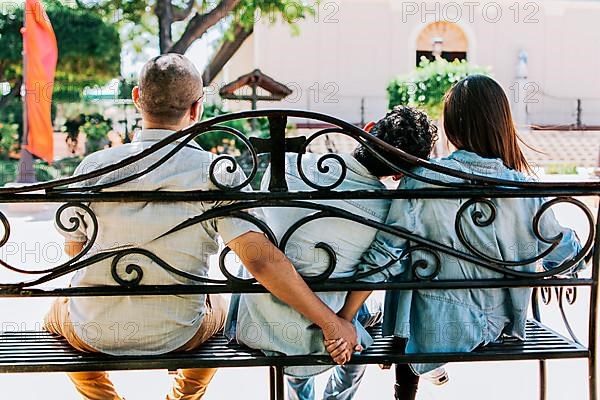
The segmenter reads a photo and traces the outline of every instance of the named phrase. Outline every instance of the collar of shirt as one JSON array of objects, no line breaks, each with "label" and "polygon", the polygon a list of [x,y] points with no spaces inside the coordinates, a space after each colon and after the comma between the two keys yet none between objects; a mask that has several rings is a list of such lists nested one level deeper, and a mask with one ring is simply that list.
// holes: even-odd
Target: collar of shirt
[{"label": "collar of shirt", "polygon": [[446,159],[455,161],[481,173],[493,173],[500,174],[507,171],[513,171],[506,167],[501,159],[497,158],[486,158],[472,152],[464,150],[457,150],[448,156]]},{"label": "collar of shirt", "polygon": [[[136,134],[132,140],[132,143],[143,142],[157,142],[165,139],[176,132],[176,131],[165,129],[143,129]],[[202,149],[196,142],[192,140],[187,145],[195,148]],[[182,137],[173,142],[173,144],[183,141],[187,136]]]},{"label": "collar of shirt", "polygon": [[446,158],[451,159],[465,163],[482,163],[490,165],[491,164],[503,164],[502,160],[498,158],[486,158],[479,155],[473,152],[465,150],[456,150]]}]

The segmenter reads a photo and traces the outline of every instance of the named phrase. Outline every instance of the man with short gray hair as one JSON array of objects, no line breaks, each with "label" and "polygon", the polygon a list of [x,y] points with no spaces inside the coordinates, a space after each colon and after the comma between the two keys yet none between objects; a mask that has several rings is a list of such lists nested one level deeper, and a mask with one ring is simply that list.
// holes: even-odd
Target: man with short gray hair
[{"label": "man with short gray hair", "polygon": [[[310,290],[285,256],[265,236],[257,227],[245,220],[229,217],[214,218],[166,235],[174,226],[227,202],[181,203],[156,202],[94,203],[89,205],[99,222],[94,247],[87,256],[107,251],[137,248],[152,254],[188,275],[208,276],[208,258],[219,251],[218,236],[236,253],[242,262],[258,281],[277,297],[323,329],[327,339],[343,338],[355,346],[357,338],[353,325],[337,316]],[[56,301],[45,320],[46,330],[64,336],[71,345],[80,351],[105,353],[113,355],[154,355],[177,351],[193,351],[223,328],[227,308],[222,298],[214,295],[129,296],[61,298]],[[75,171],[76,175],[114,164],[149,148],[159,141],[199,120],[202,113],[203,86],[200,74],[189,60],[179,54],[167,54],[151,59],[142,69],[138,85],[133,89],[132,98],[142,115],[143,129],[136,135],[131,143],[93,153],[84,159]],[[127,167],[77,184],[83,186],[109,184],[160,162],[160,166],[135,179],[105,189],[123,191],[150,191],[219,190],[209,179],[209,167],[217,157],[191,142],[163,162],[162,158],[175,148],[177,140]],[[168,271],[152,260],[139,254],[130,254],[123,257],[115,270],[111,269],[112,257],[77,271],[71,282],[72,287],[117,286],[117,281],[135,278],[124,266],[135,264],[143,270],[142,285],[201,284],[196,281]],[[169,400],[196,400],[202,398],[216,370],[212,368],[179,370]],[[121,400],[105,371],[69,373],[78,391],[88,400]],[[73,216],[83,221],[74,232],[59,230],[65,237],[65,251],[71,256],[78,254],[96,233],[88,216],[65,212],[60,216],[64,227]],[[234,186],[244,182],[245,177],[240,167],[230,174],[217,166],[215,173],[223,185]]]}]

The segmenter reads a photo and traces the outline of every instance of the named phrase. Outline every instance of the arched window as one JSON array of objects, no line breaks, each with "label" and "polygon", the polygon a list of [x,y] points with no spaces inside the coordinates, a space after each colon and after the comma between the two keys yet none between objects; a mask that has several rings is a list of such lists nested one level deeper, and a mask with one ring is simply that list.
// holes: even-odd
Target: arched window
[{"label": "arched window", "polygon": [[463,30],[457,24],[444,21],[439,21],[428,24],[424,27],[417,38],[416,49],[416,66],[420,63],[421,58],[424,57],[430,60],[434,60],[439,57],[450,61],[467,59],[468,40]]}]

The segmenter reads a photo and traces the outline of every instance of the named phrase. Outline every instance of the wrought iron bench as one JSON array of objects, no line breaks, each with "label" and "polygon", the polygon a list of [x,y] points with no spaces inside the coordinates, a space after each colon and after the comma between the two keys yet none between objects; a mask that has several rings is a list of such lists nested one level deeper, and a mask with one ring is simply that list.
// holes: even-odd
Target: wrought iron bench
[{"label": "wrought iron bench", "polygon": [[[422,265],[413,263],[414,282],[361,283],[359,277],[333,280],[329,277],[335,264],[335,254],[328,251],[330,267],[323,275],[308,282],[315,291],[412,289],[450,289],[528,287],[533,288],[532,319],[527,322],[527,339],[523,341],[508,338],[503,343],[485,346],[470,353],[404,354],[393,346],[392,338],[382,336],[379,328],[372,329],[375,344],[360,355],[354,357],[351,363],[382,364],[413,362],[447,362],[521,360],[539,360],[541,400],[546,396],[545,360],[576,358],[588,360],[590,399],[598,399],[596,351],[598,276],[600,264],[600,225],[586,204],[577,198],[585,196],[595,201],[600,197],[600,182],[564,183],[517,183],[482,177],[445,169],[401,152],[370,136],[356,126],[329,116],[304,111],[282,110],[266,110],[239,113],[216,117],[174,134],[135,156],[108,167],[95,170],[80,176],[22,187],[0,189],[0,203],[62,203],[56,212],[56,222],[67,208],[75,207],[88,215],[97,233],[98,222],[87,202],[160,202],[234,200],[233,204],[214,209],[201,216],[201,220],[227,215],[240,215],[241,211],[264,206],[293,206],[313,209],[318,214],[312,217],[338,216],[372,226],[404,237],[438,255],[449,254],[501,273],[505,278],[476,281],[443,281],[436,278],[436,272],[425,274],[418,272]],[[528,273],[511,268],[512,264],[490,260],[478,252],[464,253],[424,238],[376,222],[358,218],[338,208],[306,202],[312,200],[338,199],[343,198],[362,199],[385,197],[395,199],[418,198],[428,199],[465,198],[475,201],[490,198],[548,197],[547,208],[563,203],[572,204],[581,210],[590,230],[579,255],[551,271]],[[324,356],[273,357],[226,341],[222,336],[215,337],[193,353],[176,353],[157,356],[128,356],[118,357],[76,352],[61,338],[42,331],[0,332],[0,373],[145,369],[169,369],[199,367],[237,367],[270,366],[270,398],[283,399],[283,366],[331,364],[331,358]],[[15,274],[15,282],[0,284],[0,297],[28,298],[35,297],[194,294],[203,293],[262,293],[265,289],[253,282],[241,280],[227,269],[225,259],[228,249],[222,249],[219,265],[226,279],[220,280],[197,278],[198,285],[161,286],[144,284],[143,269],[136,265],[126,269],[126,277],[115,271],[123,256],[134,253],[149,257],[176,275],[178,266],[170,266],[151,253],[137,249],[116,250],[85,258],[93,243],[93,239],[80,254],[64,264],[35,270],[9,264],[1,259],[1,265]],[[446,184],[438,189],[406,192],[398,190],[341,192],[334,189],[345,177],[345,162],[335,154],[325,154],[318,166],[324,174],[330,172],[323,162],[328,159],[340,163],[342,172],[334,184],[324,187],[302,174],[302,179],[315,190],[300,192],[288,192],[284,169],[284,152],[296,152],[299,160],[312,142],[325,135],[335,133],[346,135],[380,154],[381,150],[412,163],[463,179],[464,183]],[[211,179],[220,191],[148,192],[102,191],[108,186],[68,187],[68,185],[124,168],[165,147],[174,144],[168,155],[146,169],[128,174],[110,186],[140,177],[164,163],[168,158],[199,135],[216,130],[234,136],[247,146],[251,166],[246,181],[235,187],[224,187],[214,175],[214,164],[221,162],[230,163],[230,172],[237,167],[231,155],[221,155],[211,166]],[[92,264],[100,258],[112,257],[115,285],[104,287],[48,287],[58,278]],[[564,304],[574,304],[579,290],[588,292],[589,305],[587,343],[580,342],[568,322]],[[248,138],[241,132],[223,124],[232,120],[267,118],[271,135],[268,139]],[[271,174],[269,192],[247,192],[240,189],[254,179],[259,169],[259,156],[270,152]],[[292,118],[316,121],[330,126],[305,137],[286,138],[287,125]],[[541,322],[540,306],[551,302],[554,297],[568,334],[563,335]],[[559,276],[582,258],[592,259],[591,278],[566,278]],[[0,248],[8,243],[10,236],[10,223],[7,215],[0,213],[4,230]],[[243,217],[254,222],[275,242],[269,227],[245,213]],[[65,230],[74,230],[81,221],[73,220],[71,226],[58,225]],[[285,251],[285,241],[277,244]],[[535,228],[538,216],[531,222]],[[399,171],[412,176],[411,171]]]}]

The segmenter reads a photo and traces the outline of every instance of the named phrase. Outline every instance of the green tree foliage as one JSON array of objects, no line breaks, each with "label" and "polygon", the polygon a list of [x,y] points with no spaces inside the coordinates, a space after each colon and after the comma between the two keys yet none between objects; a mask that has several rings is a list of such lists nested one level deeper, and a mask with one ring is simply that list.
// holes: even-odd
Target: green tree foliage
[{"label": "green tree foliage", "polygon": [[[80,101],[83,88],[88,86],[101,85],[120,75],[120,54],[121,44],[117,27],[106,22],[95,12],[85,8],[71,8],[55,0],[45,2],[46,10],[51,21],[57,38],[59,54],[53,98],[57,101]],[[0,81],[8,82],[12,85],[11,95],[0,101],[0,106],[17,96],[21,85],[22,63],[22,38],[20,30],[23,25],[23,17],[24,11],[22,7],[17,8],[3,7],[0,13]]]},{"label": "green tree foliage", "polygon": [[488,69],[473,65],[464,60],[451,62],[441,59],[432,62],[423,58],[419,66],[410,74],[396,78],[389,85],[387,89],[390,109],[397,105],[407,105],[419,107],[427,112],[431,118],[438,119],[441,115],[443,104],[443,100],[446,93],[454,84],[469,75],[476,74],[490,74]]},{"label": "green tree foliage", "polygon": [[86,135],[86,154],[100,150],[110,143],[108,135],[113,128],[113,121],[98,113],[86,114],[82,113],[74,117],[67,119],[63,127],[63,131],[67,134],[66,143],[73,153],[79,141],[79,134],[82,133]]},{"label": "green tree foliage", "polygon": [[19,139],[18,124],[4,124],[0,122],[0,159],[4,160],[8,160],[12,153],[16,152],[19,146],[18,139]]},{"label": "green tree foliage", "polygon": [[[316,2],[299,0],[116,0],[87,0],[79,3],[96,11],[111,21],[119,21],[131,38],[139,39],[143,32],[158,36],[159,49],[161,53],[173,52],[183,54],[197,40],[206,34],[209,29],[214,28],[222,29],[222,38],[217,44],[217,48],[204,73],[205,84],[210,83],[226,63],[252,33],[254,25],[259,19],[274,22],[279,19],[289,24],[295,32],[299,31],[296,22],[315,13]],[[151,12],[153,18],[148,18]],[[138,42],[135,47],[141,47]]]}]

